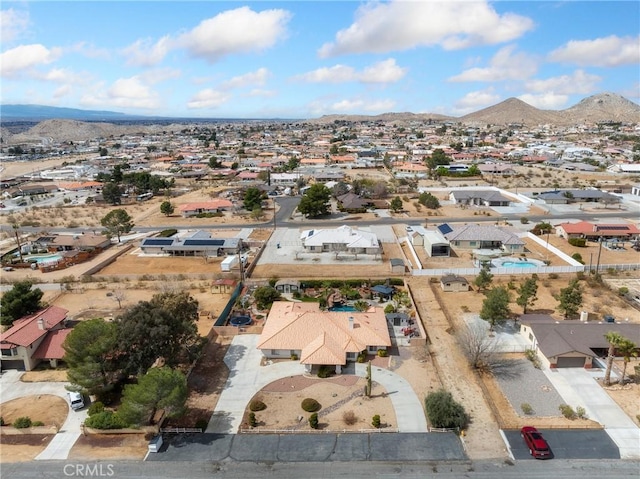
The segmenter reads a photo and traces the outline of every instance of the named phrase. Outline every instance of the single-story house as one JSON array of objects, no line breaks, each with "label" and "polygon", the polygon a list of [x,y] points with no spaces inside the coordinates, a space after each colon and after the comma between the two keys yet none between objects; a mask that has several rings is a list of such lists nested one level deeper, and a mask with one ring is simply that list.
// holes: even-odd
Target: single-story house
[{"label": "single-story house", "polygon": [[300,237],[305,249],[310,252],[338,252],[342,251],[350,253],[367,254],[378,254],[382,252],[382,248],[376,234],[344,225],[334,229],[303,230]]},{"label": "single-story house", "polygon": [[540,361],[546,366],[552,368],[575,367],[591,368],[599,366],[593,362],[596,358],[605,359],[608,353],[609,344],[604,336],[609,332],[616,332],[640,345],[640,324],[626,323],[613,323],[569,320],[557,321],[552,316],[541,314],[527,314],[520,317],[521,328],[520,333],[531,345],[531,349],[535,350]]},{"label": "single-story house", "polygon": [[450,241],[438,230],[429,230],[421,226],[412,226],[413,231],[409,235],[411,242],[414,246],[422,246],[429,257],[450,257]]},{"label": "single-story house", "polygon": [[162,254],[176,256],[193,256],[212,257],[238,253],[243,247],[243,243],[241,238],[214,238],[207,231],[200,230],[185,236],[178,236],[163,238],[159,237],[145,238],[141,241],[140,248],[143,253],[148,254]]},{"label": "single-story house", "polygon": [[448,274],[450,275],[445,275],[440,278],[441,289],[446,292],[464,292],[469,291],[470,287],[468,280],[464,277],[452,274]]},{"label": "single-story house", "polygon": [[276,282],[274,288],[278,291],[285,294],[294,292],[301,291],[300,281],[291,279],[281,279]]},{"label": "single-story house", "polygon": [[111,245],[111,239],[104,235],[98,235],[90,233],[85,234],[84,232],[80,234],[68,235],[59,235],[41,236],[33,242],[45,248],[50,252],[68,251],[75,250],[93,251],[94,250],[101,251],[107,248]]},{"label": "single-story house", "polygon": [[235,280],[228,278],[219,278],[214,281],[211,286],[211,292],[215,294],[225,294],[230,293],[233,291],[237,284]]},{"label": "single-story house", "polygon": [[566,204],[580,202],[593,202],[607,204],[613,204],[618,203],[622,200],[619,196],[597,189],[569,189],[567,190],[557,190],[539,193],[536,198],[543,200],[549,204]]},{"label": "single-story house", "polygon": [[370,204],[369,200],[361,197],[351,192],[336,197],[338,204],[339,209],[343,211],[355,213],[356,212],[364,212]]},{"label": "single-story house", "polygon": [[517,174],[515,170],[511,165],[504,164],[488,163],[478,164],[477,166],[481,173],[484,175],[488,174],[492,175],[509,176]]},{"label": "single-story house", "polygon": [[525,242],[519,238],[517,234],[506,228],[502,227],[483,225],[467,225],[452,227],[445,225],[450,232],[444,233],[445,238],[456,248],[465,249],[499,249],[510,254],[515,254],[524,252],[525,248]]},{"label": "single-story house", "polygon": [[635,239],[640,237],[640,229],[633,224],[629,223],[603,224],[597,224],[586,221],[582,221],[574,223],[564,223],[560,224],[555,227],[556,235],[565,239],[574,238],[583,238],[596,241],[600,238],[609,239],[630,240]]},{"label": "single-story house", "polygon": [[233,206],[231,201],[223,199],[216,199],[211,201],[197,202],[184,204],[179,206],[179,210],[183,217],[191,217],[199,214],[214,213],[218,213],[230,208]]},{"label": "single-story house", "polygon": [[449,196],[451,201],[458,205],[482,206],[491,207],[500,207],[509,206],[510,200],[502,195],[500,192],[492,190],[453,190]]},{"label": "single-story house", "polygon": [[314,365],[335,366],[336,372],[341,373],[343,367],[349,361],[355,361],[361,352],[376,354],[379,349],[385,350],[391,346],[391,341],[384,312],[381,308],[372,308],[364,312],[350,312],[322,311],[317,303],[275,301],[271,308],[257,346],[265,357],[274,359],[279,358],[290,358],[295,355],[309,372]]},{"label": "single-story house", "polygon": [[55,306],[50,306],[42,310],[14,321],[13,325],[0,335],[0,363],[2,369],[14,369],[30,371],[43,360],[49,360],[54,368],[58,361],[64,357],[62,346],[71,329],[66,329],[66,325],[68,310]]}]

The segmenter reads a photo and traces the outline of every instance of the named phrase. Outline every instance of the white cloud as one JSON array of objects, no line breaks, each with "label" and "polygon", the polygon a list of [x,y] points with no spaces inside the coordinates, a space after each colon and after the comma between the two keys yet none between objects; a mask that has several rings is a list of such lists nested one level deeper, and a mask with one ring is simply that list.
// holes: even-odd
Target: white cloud
[{"label": "white cloud", "polygon": [[108,88],[102,83],[94,85],[92,91],[86,93],[80,100],[80,105],[93,107],[100,106],[112,108],[116,107],[128,109],[129,108],[150,110],[159,108],[161,104],[158,94],[142,81],[140,77],[135,76],[128,78],[121,78],[117,80]]},{"label": "white cloud", "polygon": [[526,17],[510,13],[499,15],[487,1],[468,2],[458,1],[442,2],[420,1],[396,1],[387,3],[369,2],[356,11],[354,23],[347,28],[338,32],[334,42],[324,44],[318,51],[319,56],[324,58],[340,55],[359,53],[384,53],[392,51],[401,51],[423,46],[439,45],[448,50],[512,41],[534,27],[533,21]]},{"label": "white cloud", "polygon": [[79,84],[86,83],[90,76],[86,73],[77,73],[67,69],[58,68],[54,68],[45,73],[39,77],[41,80],[48,81],[56,83],[65,84]]},{"label": "white cloud", "polygon": [[161,68],[153,69],[145,71],[139,75],[139,78],[145,83],[150,85],[173,79],[179,78],[183,73],[179,70],[174,68],[170,68]]},{"label": "white cloud", "polygon": [[472,68],[464,71],[460,74],[449,78],[448,81],[455,82],[474,82],[478,81],[491,82],[509,80],[525,80],[537,72],[537,60],[525,53],[521,52],[515,52],[515,45],[510,45],[499,49],[489,63],[489,66],[484,68],[478,67]]},{"label": "white cloud", "polygon": [[56,48],[49,49],[40,44],[33,44],[29,45],[22,45],[4,52],[0,55],[1,75],[5,77],[15,77],[33,68],[41,65],[48,64],[56,60],[60,54],[60,50]]},{"label": "white cloud", "polygon": [[15,10],[11,8],[6,10],[0,10],[0,41],[5,44],[13,41],[22,36],[22,34],[26,31],[30,24],[30,17],[28,11]]},{"label": "white cloud", "polygon": [[374,83],[393,83],[402,79],[406,74],[409,69],[400,67],[396,64],[395,59],[390,58],[367,67],[360,73],[352,67],[340,64],[329,67],[320,68],[294,77],[294,80],[303,81],[311,83],[340,83],[351,82]]},{"label": "white cloud", "polygon": [[309,105],[310,114],[319,116],[322,115],[342,113],[343,114],[379,114],[391,111],[396,107],[396,101],[389,99],[374,100],[370,101],[366,99],[345,99],[338,101],[326,101],[316,100]]},{"label": "white cloud", "polygon": [[248,86],[264,86],[267,80],[271,74],[267,68],[259,68],[258,70],[234,77],[220,84],[220,88],[225,89],[229,89],[240,88]]},{"label": "white cloud", "polygon": [[173,43],[169,36],[165,36],[153,44],[151,39],[141,39],[128,46],[122,50],[122,54],[127,58],[126,64],[134,66],[147,67],[155,65],[161,62],[170,50]]},{"label": "white cloud", "polygon": [[66,96],[70,96],[73,91],[71,85],[67,84],[65,84],[56,89],[53,94],[53,98],[57,99],[62,98]]},{"label": "white cloud", "polygon": [[601,77],[597,75],[589,74],[582,70],[577,70],[570,75],[564,75],[541,80],[530,80],[525,83],[525,88],[528,92],[537,93],[553,93],[561,95],[582,94],[590,94],[597,90],[597,84],[601,81]]},{"label": "white cloud", "polygon": [[539,94],[525,94],[518,96],[519,99],[537,108],[555,110],[563,108],[567,103],[569,97],[568,95],[558,94],[554,92],[547,92]]},{"label": "white cloud", "polygon": [[494,92],[493,87],[485,90],[469,92],[454,104],[454,110],[453,114],[460,115],[464,115],[495,104],[500,100],[500,96]]},{"label": "white cloud", "polygon": [[71,52],[80,54],[88,58],[95,59],[108,59],[111,57],[111,53],[108,49],[104,48],[99,48],[92,44],[82,41],[74,44],[69,47],[65,47],[65,52]]},{"label": "white cloud", "polygon": [[228,93],[211,89],[204,89],[195,94],[187,104],[188,109],[213,109],[218,107],[227,102],[231,97]]},{"label": "white cloud", "polygon": [[554,62],[567,63],[582,66],[611,67],[632,64],[640,64],[640,36],[634,37],[619,37],[615,35],[607,37],[581,41],[573,40],[553,51],[548,56],[548,60]]},{"label": "white cloud", "polygon": [[259,52],[271,47],[286,36],[286,26],[292,15],[285,10],[275,9],[256,12],[245,6],[221,13],[212,18],[205,20],[192,30],[180,36],[177,43],[188,50],[193,56],[203,58],[210,62],[214,62],[229,54],[238,53]]}]

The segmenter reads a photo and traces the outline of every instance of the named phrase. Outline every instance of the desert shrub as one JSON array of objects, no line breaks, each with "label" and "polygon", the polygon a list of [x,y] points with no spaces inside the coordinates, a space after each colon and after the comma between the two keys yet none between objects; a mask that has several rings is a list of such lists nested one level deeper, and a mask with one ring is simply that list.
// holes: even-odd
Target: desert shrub
[{"label": "desert shrub", "polygon": [[92,403],[89,407],[87,412],[88,416],[92,416],[93,415],[104,411],[104,405],[101,401],[97,401]]},{"label": "desert shrub", "polygon": [[37,427],[44,426],[44,422],[40,421],[34,421],[32,424],[33,427]]},{"label": "desert shrub", "polygon": [[343,422],[347,425],[353,425],[357,422],[357,418],[358,419],[353,410],[348,410],[350,411],[345,411],[343,414]]},{"label": "desert shrub", "polygon": [[335,371],[332,367],[325,365],[321,365],[318,370],[317,374],[319,378],[327,378],[333,375]]},{"label": "desert shrub", "polygon": [[291,354],[290,359],[293,361],[295,361],[299,359],[297,354],[293,353],[295,354]]},{"label": "desert shrub", "polygon": [[441,428],[459,428],[464,429],[469,422],[469,418],[462,405],[455,401],[450,392],[443,390],[431,393],[425,398],[425,404],[427,415],[432,427]]},{"label": "desert shrub", "polygon": [[385,349],[378,349],[377,352],[377,356],[380,357],[387,357],[388,355],[388,351]]},{"label": "desert shrub", "polygon": [[569,244],[576,247],[585,247],[586,245],[586,239],[584,238],[569,238],[568,241]]},{"label": "desert shrub", "polygon": [[253,412],[265,410],[267,407],[265,403],[263,401],[259,400],[252,400],[249,407],[250,411],[255,411]]},{"label": "desert shrub", "polygon": [[522,411],[525,415],[529,415],[533,414],[533,410],[532,406],[528,403],[522,403],[521,405],[521,409]]},{"label": "desert shrub", "polygon": [[521,224],[527,224],[529,223],[529,219],[526,217],[521,217],[520,220]]},{"label": "desert shrub", "polygon": [[557,277],[559,277],[557,273],[550,273],[549,275],[549,279],[553,279],[554,280],[559,278]]},{"label": "desert shrub", "polygon": [[208,422],[207,419],[201,418],[199,418],[195,423],[195,428],[202,430],[200,431],[205,431],[208,426]]},{"label": "desert shrub", "polygon": [[577,406],[575,412],[576,416],[581,419],[586,419],[587,417],[586,411],[584,407],[580,406]]},{"label": "desert shrub", "polygon": [[359,363],[364,363],[366,360],[366,354],[363,352],[362,352],[358,354],[356,361]]},{"label": "desert shrub", "polygon": [[535,350],[533,349],[526,349],[525,352],[525,357],[530,361],[531,361],[534,367],[540,369],[541,365],[539,359]]},{"label": "desert shrub", "polygon": [[372,417],[372,426],[376,428],[380,428],[381,426],[381,422],[380,415],[377,415],[377,414]]},{"label": "desert shrub", "polygon": [[85,421],[85,425],[92,428],[105,430],[108,429],[119,429],[124,428],[128,426],[122,419],[122,418],[112,411],[109,410],[108,409],[89,417]]},{"label": "desert shrub", "polygon": [[626,296],[629,292],[629,291],[628,287],[623,286],[618,289],[618,295],[621,296]]},{"label": "desert shrub", "polygon": [[574,253],[571,257],[575,260],[582,264],[584,264],[583,258],[582,257],[580,253]]},{"label": "desert shrub", "polygon": [[321,407],[320,403],[316,400],[312,398],[306,398],[302,401],[301,405],[302,409],[307,412],[314,412],[318,411],[322,408]]},{"label": "desert shrub", "polygon": [[168,229],[161,231],[158,235],[158,237],[164,237],[162,238],[174,236],[177,232],[177,229]]},{"label": "desert shrub", "polygon": [[19,429],[28,428],[32,426],[32,420],[27,416],[25,417],[20,417],[16,419],[13,423],[14,427]]},{"label": "desert shrub", "polygon": [[570,405],[564,404],[559,405],[559,409],[563,416],[568,419],[575,419],[576,417],[576,413]]},{"label": "desert shrub", "polygon": [[258,423],[257,422],[256,416],[254,412],[250,412],[248,416],[249,424],[252,427],[256,427]]},{"label": "desert shrub", "polygon": [[318,418],[318,414],[317,413],[313,413],[309,418],[309,424],[312,429],[317,429],[319,424]]},{"label": "desert shrub", "polygon": [[0,417],[0,426],[5,426],[5,423],[3,417]]}]

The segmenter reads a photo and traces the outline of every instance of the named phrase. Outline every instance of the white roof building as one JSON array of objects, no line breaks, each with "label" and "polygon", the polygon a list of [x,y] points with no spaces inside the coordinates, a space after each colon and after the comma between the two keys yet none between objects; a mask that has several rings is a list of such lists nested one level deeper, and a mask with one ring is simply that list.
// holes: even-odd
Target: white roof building
[{"label": "white roof building", "polygon": [[376,254],[381,252],[381,245],[376,234],[361,230],[355,229],[346,225],[333,229],[307,230],[302,231],[300,238],[306,250],[318,252],[346,251],[356,253]]}]

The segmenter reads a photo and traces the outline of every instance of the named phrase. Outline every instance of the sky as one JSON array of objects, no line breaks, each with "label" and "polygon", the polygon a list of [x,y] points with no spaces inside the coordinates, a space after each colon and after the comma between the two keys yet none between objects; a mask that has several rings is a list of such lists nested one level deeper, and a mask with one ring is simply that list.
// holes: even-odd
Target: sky
[{"label": "sky", "polygon": [[457,117],[516,97],[539,109],[563,110],[594,94],[612,91],[640,104],[640,1],[461,1],[453,0],[329,1],[93,1],[2,1],[0,8],[0,102],[4,104],[32,104],[119,112],[137,115],[202,118],[310,119],[330,114],[376,115],[387,112],[438,113]]}]

